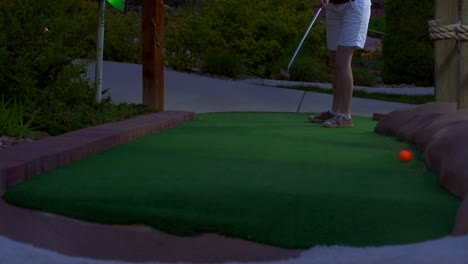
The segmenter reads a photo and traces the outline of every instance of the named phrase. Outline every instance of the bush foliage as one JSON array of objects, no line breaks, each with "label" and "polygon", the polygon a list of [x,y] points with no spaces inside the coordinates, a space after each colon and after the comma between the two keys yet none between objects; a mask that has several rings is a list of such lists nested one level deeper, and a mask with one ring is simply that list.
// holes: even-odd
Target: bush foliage
[{"label": "bush foliage", "polygon": [[385,83],[399,83],[414,84],[420,86],[429,86],[433,85],[434,79],[434,57],[433,42],[429,39],[428,30],[428,21],[432,19],[434,15],[434,8],[433,1],[427,0],[414,1],[396,0],[389,0],[386,4],[386,13],[385,34],[383,38],[383,52],[384,62],[382,72],[382,78]]},{"label": "bush foliage", "polygon": [[2,97],[0,100],[0,135],[7,135],[15,137],[22,138],[29,135],[34,130],[31,126],[37,111],[33,114],[29,114],[25,107],[21,104],[11,99],[7,101]]},{"label": "bush foliage", "polygon": [[243,66],[239,59],[234,55],[227,51],[214,49],[208,49],[202,57],[201,72],[206,73],[223,76],[234,78],[236,78],[243,74],[244,70]]},{"label": "bush foliage", "polygon": [[[312,4],[307,1],[297,0],[284,1],[280,0],[251,1],[246,0],[201,0],[186,6],[182,5],[176,12],[167,14],[167,25],[165,33],[166,61],[169,67],[179,70],[192,70],[200,65],[202,57],[208,48],[224,50],[236,55],[244,66],[248,74],[261,77],[269,77],[272,73],[273,65],[284,58],[285,54],[291,56],[294,50],[290,50],[291,43],[297,44],[307,28],[313,15]],[[304,48],[314,50],[315,58],[323,58],[326,54],[325,30],[323,25],[318,21],[308,37]]]},{"label": "bush foliage", "polygon": [[[108,100],[101,103],[94,103],[95,92],[91,83],[82,76],[85,70],[84,66],[71,63],[78,58],[95,58],[98,16],[96,4],[86,0],[71,1],[67,0],[42,1],[28,0],[5,0],[0,2],[0,95],[7,100],[15,100],[22,103],[28,113],[36,113],[31,125],[53,135],[95,124],[107,120],[104,116],[112,116],[116,118],[125,118],[131,110],[122,109],[122,115],[117,117],[114,112],[120,109]],[[133,39],[141,33],[136,15],[121,15],[110,8],[106,13],[106,39],[104,59],[134,62],[142,45],[133,45]]]}]

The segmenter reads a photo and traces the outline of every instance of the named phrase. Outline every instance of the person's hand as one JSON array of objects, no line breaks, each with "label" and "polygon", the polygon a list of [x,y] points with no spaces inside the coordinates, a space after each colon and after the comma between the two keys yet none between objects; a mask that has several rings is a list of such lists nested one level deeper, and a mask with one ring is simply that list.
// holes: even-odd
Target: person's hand
[{"label": "person's hand", "polygon": [[325,8],[328,4],[329,2],[329,0],[320,0],[320,3],[321,7]]}]

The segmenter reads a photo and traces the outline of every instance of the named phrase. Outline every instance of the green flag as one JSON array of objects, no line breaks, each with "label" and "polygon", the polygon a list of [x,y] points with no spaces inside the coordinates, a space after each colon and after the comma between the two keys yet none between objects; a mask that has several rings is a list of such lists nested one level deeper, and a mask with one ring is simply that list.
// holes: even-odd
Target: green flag
[{"label": "green flag", "polygon": [[107,2],[109,2],[112,6],[120,11],[123,11],[124,9],[125,4],[125,0],[107,0]]}]

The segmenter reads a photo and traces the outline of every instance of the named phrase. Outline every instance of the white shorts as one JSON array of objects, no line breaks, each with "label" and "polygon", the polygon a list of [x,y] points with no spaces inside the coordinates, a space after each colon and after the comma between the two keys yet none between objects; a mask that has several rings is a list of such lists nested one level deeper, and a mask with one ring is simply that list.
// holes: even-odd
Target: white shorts
[{"label": "white shorts", "polygon": [[328,50],[336,50],[337,46],[343,46],[363,48],[366,40],[371,9],[371,0],[350,0],[350,2],[336,5],[332,3],[329,3],[326,8],[327,41]]}]

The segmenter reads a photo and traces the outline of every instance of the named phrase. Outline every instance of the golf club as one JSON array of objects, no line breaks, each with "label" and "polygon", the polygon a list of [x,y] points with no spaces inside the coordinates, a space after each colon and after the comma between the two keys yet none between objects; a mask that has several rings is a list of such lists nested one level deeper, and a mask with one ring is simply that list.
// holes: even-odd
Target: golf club
[{"label": "golf club", "polygon": [[290,68],[302,45],[305,39],[309,33],[312,27],[316,20],[322,9],[322,7],[320,7],[316,12],[309,26],[300,43],[295,52],[288,65],[287,69],[282,69],[280,70],[280,74],[288,79],[290,78],[290,74],[289,72]]}]

